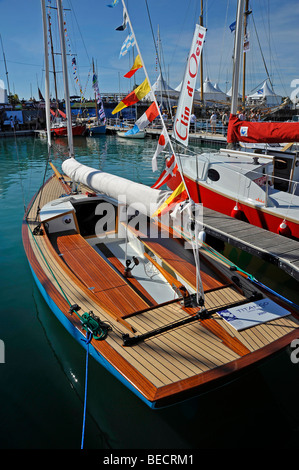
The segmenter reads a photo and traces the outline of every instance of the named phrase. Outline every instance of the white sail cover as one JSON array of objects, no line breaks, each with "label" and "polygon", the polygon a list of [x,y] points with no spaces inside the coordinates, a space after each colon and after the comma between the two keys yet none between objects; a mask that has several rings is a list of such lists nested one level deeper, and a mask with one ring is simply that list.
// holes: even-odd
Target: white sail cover
[{"label": "white sail cover", "polygon": [[125,203],[129,206],[149,216],[153,214],[170,195],[171,191],[153,189],[142,184],[133,182],[124,178],[100,171],[82,164],[74,158],[69,158],[63,162],[62,167],[63,172],[72,179],[72,181],[86,185],[94,191],[102,193],[110,197]]},{"label": "white sail cover", "polygon": [[181,91],[175,118],[173,132],[172,136],[180,143],[187,147],[188,145],[190,120],[194,96],[196,82],[200,57],[206,32],[207,29],[197,24],[195,30],[183,81],[181,88]]}]

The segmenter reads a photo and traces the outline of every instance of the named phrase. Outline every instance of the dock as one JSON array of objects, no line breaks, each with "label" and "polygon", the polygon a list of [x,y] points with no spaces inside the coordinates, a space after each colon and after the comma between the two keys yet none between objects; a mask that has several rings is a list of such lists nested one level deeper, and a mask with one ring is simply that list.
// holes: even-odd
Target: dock
[{"label": "dock", "polygon": [[299,280],[299,242],[295,240],[268,231],[262,228],[254,226],[248,223],[217,212],[205,207],[203,209],[203,225],[206,233],[218,239],[275,265],[284,271],[294,279]]},{"label": "dock", "polygon": [[[215,134],[208,132],[194,132],[196,133],[191,132],[189,135],[189,142],[198,144],[202,145],[203,144],[207,144],[214,147],[221,147],[226,146],[227,142],[226,136],[222,134],[216,133]],[[146,133],[149,137],[158,139],[161,133],[161,129],[157,129],[148,127],[150,128],[146,128]],[[172,131],[171,129],[168,134],[171,135]]]},{"label": "dock", "polygon": [[29,136],[33,136],[34,134],[34,130],[31,130],[26,129],[22,130],[2,131],[0,133],[0,138],[18,137]]},{"label": "dock", "polygon": [[[189,142],[201,145],[205,145],[206,144],[213,148],[218,148],[225,147],[227,142],[226,137],[222,134],[218,133],[214,134],[207,132],[198,132],[194,133],[189,133]],[[161,134],[162,130],[161,128],[147,127],[146,130],[146,137],[154,139],[158,139]],[[110,125],[106,125],[107,134],[111,134],[114,135],[121,128],[114,126]],[[173,130],[168,130],[169,136],[170,136]]]}]

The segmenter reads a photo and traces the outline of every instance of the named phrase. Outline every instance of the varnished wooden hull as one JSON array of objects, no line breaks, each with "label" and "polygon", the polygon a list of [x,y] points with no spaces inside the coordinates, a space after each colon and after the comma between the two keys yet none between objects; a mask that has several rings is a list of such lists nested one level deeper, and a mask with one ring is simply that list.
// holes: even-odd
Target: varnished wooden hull
[{"label": "varnished wooden hull", "polygon": [[[283,318],[276,323],[260,325],[256,334],[251,331],[235,332],[221,320],[212,318],[199,320],[189,325],[140,343],[131,347],[124,347],[121,338],[114,332],[104,340],[91,339],[90,353],[99,363],[113,374],[151,408],[166,406],[196,395],[210,387],[214,387],[273,354],[289,344],[293,339],[298,337],[298,322],[294,315]],[[138,312],[129,312],[118,316],[117,311],[111,313],[107,307],[107,302],[101,303],[101,295],[97,296],[76,275],[49,243],[49,239],[47,234],[33,236],[32,232],[37,224],[30,216],[31,212],[29,208],[27,219],[23,220],[22,234],[25,251],[36,283],[48,305],[63,325],[80,344],[85,347],[84,339],[86,335],[78,316],[70,312],[70,304],[82,305],[82,312],[92,310],[104,321],[110,321],[124,332],[131,335],[132,331],[143,332],[149,328],[158,327],[170,321],[175,321],[189,315],[194,315],[196,308],[183,308],[177,299],[162,305],[146,305],[143,311],[139,306]],[[210,278],[208,273],[204,279],[207,284],[206,305],[211,308],[218,302],[222,303],[232,298],[237,301],[241,295],[229,286],[208,286]],[[43,196],[45,200],[52,200],[65,190],[62,181],[53,176],[45,185]],[[154,246],[149,243],[148,249],[155,250]]]}]

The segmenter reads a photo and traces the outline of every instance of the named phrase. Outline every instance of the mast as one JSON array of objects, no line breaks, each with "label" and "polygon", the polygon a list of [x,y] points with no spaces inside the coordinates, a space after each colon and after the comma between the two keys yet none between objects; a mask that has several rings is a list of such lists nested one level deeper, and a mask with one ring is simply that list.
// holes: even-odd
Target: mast
[{"label": "mast", "polygon": [[58,94],[57,89],[56,72],[54,55],[53,42],[52,35],[51,22],[51,18],[49,13],[48,15],[49,33],[50,42],[51,48],[52,64],[53,68],[54,84],[55,89],[56,105],[57,110],[58,108]]},{"label": "mast", "polygon": [[11,92],[10,94],[10,88],[8,74],[6,62],[6,58],[5,56],[3,44],[1,35],[0,33],[0,37],[3,54],[3,57],[5,68],[7,82],[8,90],[8,95],[10,96]]},{"label": "mast", "polygon": [[242,42],[243,44],[242,37],[242,17],[244,10],[244,0],[238,0],[237,14],[236,23],[236,28],[234,49],[233,66],[232,91],[231,114],[235,115],[237,111],[238,99],[238,91],[239,71],[240,67],[241,47]]},{"label": "mast", "polygon": [[161,58],[161,46],[160,37],[160,33],[159,24],[158,27],[157,35],[158,51],[158,61],[160,72],[159,76],[160,76],[161,81],[160,94],[160,99],[161,105],[162,107],[163,99],[162,95],[163,79],[162,73]]},{"label": "mast", "polygon": [[[203,56],[203,52],[201,52],[200,61],[200,81],[201,99],[202,104],[203,102]],[[201,8],[200,21],[200,25],[203,26],[203,0],[201,0]]]},{"label": "mast", "polygon": [[44,45],[45,67],[45,101],[46,123],[47,132],[48,148],[48,152],[52,144],[51,143],[50,120],[50,105],[49,82],[49,67],[48,48],[47,25],[46,13],[45,0],[41,0],[42,11],[43,27]]},{"label": "mast", "polygon": [[[242,100],[243,106],[245,109],[245,92],[246,72],[246,52],[247,51],[243,50],[243,81]],[[245,0],[244,22],[244,43],[246,38],[247,32],[247,18],[250,13],[249,11],[248,13],[249,4],[249,0]]]},{"label": "mast", "polygon": [[64,32],[63,11],[62,4],[62,0],[56,0],[57,5],[58,19],[60,35],[61,50],[62,58],[62,62],[63,76],[64,86],[65,102],[67,121],[68,140],[70,157],[74,157],[73,143],[72,124],[71,117],[70,98],[68,81],[68,77],[66,57],[66,49]]}]

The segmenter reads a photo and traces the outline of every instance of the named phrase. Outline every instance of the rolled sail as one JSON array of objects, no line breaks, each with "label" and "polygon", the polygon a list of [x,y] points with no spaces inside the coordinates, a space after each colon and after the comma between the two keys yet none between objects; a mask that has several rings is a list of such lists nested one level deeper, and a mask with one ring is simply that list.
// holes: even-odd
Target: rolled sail
[{"label": "rolled sail", "polygon": [[124,178],[100,171],[82,164],[72,157],[63,162],[62,167],[63,172],[75,182],[84,184],[96,192],[103,193],[110,197],[123,202],[137,210],[149,216],[153,214],[170,195],[171,191],[161,190],[157,190],[149,187],[142,184],[133,182]]}]

